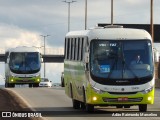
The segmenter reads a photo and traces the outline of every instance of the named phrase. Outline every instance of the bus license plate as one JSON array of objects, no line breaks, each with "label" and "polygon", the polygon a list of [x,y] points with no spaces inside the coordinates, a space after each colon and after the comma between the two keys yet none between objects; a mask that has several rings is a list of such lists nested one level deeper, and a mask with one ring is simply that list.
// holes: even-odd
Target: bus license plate
[{"label": "bus license plate", "polygon": [[126,97],[121,97],[123,98],[118,98],[118,101],[121,102],[127,102],[128,100],[128,98]]},{"label": "bus license plate", "polygon": [[28,82],[30,80],[26,79],[21,80],[24,82]]}]

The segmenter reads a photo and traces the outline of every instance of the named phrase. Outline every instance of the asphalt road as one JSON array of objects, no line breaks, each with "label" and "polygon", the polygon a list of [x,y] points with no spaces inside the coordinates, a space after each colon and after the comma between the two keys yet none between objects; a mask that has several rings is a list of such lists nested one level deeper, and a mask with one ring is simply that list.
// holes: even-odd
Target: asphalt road
[{"label": "asphalt road", "polygon": [[[155,103],[152,105],[148,105],[148,109],[149,113],[141,114],[138,111],[138,106],[134,106],[129,109],[118,109],[114,107],[96,107],[96,109],[94,113],[90,114],[82,110],[76,110],[72,108],[72,103],[71,99],[66,96],[64,90],[61,88],[10,88],[6,90],[10,90],[19,96],[31,109],[39,112],[42,113],[42,118],[46,120],[72,120],[78,119],[83,120],[81,119],[86,120],[90,119],[95,120],[105,120],[103,119],[112,120],[121,120],[119,119],[128,120],[132,119],[135,120],[160,120],[160,93],[160,89],[156,89],[155,94]],[[121,117],[125,115],[133,116],[134,117]],[[155,117],[157,114],[159,117]],[[143,116],[144,117],[139,117],[139,116]],[[151,115],[151,117],[148,116]]]}]

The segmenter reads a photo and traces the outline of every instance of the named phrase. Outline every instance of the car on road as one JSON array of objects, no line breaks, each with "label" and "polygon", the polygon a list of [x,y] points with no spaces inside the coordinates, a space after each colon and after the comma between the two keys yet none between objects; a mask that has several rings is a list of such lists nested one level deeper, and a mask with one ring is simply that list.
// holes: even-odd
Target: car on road
[{"label": "car on road", "polygon": [[52,81],[49,81],[48,78],[41,78],[41,82],[39,83],[39,87],[52,87]]}]

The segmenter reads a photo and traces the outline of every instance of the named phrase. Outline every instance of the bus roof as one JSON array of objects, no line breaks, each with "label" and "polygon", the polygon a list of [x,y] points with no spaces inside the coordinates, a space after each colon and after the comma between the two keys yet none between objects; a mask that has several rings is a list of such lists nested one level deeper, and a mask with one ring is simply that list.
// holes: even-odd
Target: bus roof
[{"label": "bus roof", "polygon": [[7,52],[40,52],[38,48],[34,47],[20,46],[15,48],[11,48],[7,50],[5,51]]},{"label": "bus roof", "polygon": [[123,39],[121,40],[130,39],[150,39],[151,41],[151,37],[150,34],[146,31],[142,29],[138,29],[124,28],[95,28],[97,29],[92,29],[88,30],[76,31],[70,32],[65,36],[67,37],[71,37],[80,36],[78,37],[86,36],[90,39],[88,40],[97,39]]}]

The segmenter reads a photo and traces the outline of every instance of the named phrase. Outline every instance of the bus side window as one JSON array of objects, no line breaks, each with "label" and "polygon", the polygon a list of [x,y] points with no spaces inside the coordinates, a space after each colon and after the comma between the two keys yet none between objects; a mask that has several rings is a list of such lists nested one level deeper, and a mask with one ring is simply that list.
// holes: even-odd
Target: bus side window
[{"label": "bus side window", "polygon": [[79,38],[79,59],[78,59],[80,62],[81,58],[81,48],[82,40],[83,39]]},{"label": "bus side window", "polygon": [[74,53],[73,60],[76,60],[77,46],[77,38],[74,38]]},{"label": "bus side window", "polygon": [[79,58],[80,52],[80,38],[78,38],[77,41],[77,58],[78,62],[79,60],[80,56]]},{"label": "bus side window", "polygon": [[66,54],[67,58],[65,59],[69,59],[70,50],[69,52],[70,48],[70,39],[68,37],[66,45],[67,46],[66,49]]},{"label": "bus side window", "polygon": [[84,46],[84,38],[82,38],[81,47],[81,59],[80,59],[82,62],[83,58]]},{"label": "bus side window", "polygon": [[78,58],[77,60],[78,56],[78,38],[75,38],[75,42],[76,40],[75,45],[75,59],[77,62]]},{"label": "bus side window", "polygon": [[71,44],[72,46],[71,38],[69,38],[69,60],[71,60],[72,51],[72,47]]},{"label": "bus side window", "polygon": [[74,38],[72,38],[72,55],[71,60],[74,60]]}]

